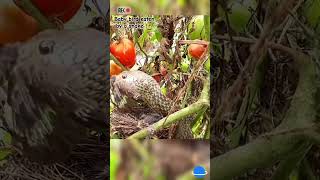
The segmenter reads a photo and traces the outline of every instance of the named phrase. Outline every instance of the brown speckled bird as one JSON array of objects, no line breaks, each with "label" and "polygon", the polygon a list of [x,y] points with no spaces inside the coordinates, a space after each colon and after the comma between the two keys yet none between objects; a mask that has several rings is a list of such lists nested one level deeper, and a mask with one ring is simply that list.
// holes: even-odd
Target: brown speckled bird
[{"label": "brown speckled bird", "polygon": [[83,29],[81,30],[66,30],[62,31],[52,30],[47,30],[38,34],[27,42],[0,47],[0,80],[5,93],[2,93],[6,100],[2,107],[3,115],[0,114],[3,123],[12,136],[15,146],[19,148],[23,154],[33,160],[44,162],[53,162],[66,158],[74,145],[87,136],[87,128],[92,128],[98,131],[107,129],[105,104],[107,87],[106,74],[107,34],[93,29]]},{"label": "brown speckled bird", "polygon": [[[115,99],[119,101],[125,98],[127,102],[125,106],[127,106],[132,112],[137,104],[141,105],[140,109],[146,110],[147,107],[151,109],[147,111],[153,111],[159,113],[163,116],[167,116],[171,109],[173,105],[172,100],[163,95],[160,88],[159,84],[149,75],[141,71],[125,71],[120,74],[112,77],[111,82],[111,89],[114,93]],[[193,139],[193,136],[191,128],[192,119],[188,118],[183,120],[179,121],[176,134],[173,138],[178,139]],[[121,109],[116,111],[111,114],[111,124],[116,121],[121,121],[122,117],[124,113]],[[124,117],[127,119],[131,117]],[[142,119],[140,114],[140,120]],[[160,120],[161,118],[156,119]]]}]

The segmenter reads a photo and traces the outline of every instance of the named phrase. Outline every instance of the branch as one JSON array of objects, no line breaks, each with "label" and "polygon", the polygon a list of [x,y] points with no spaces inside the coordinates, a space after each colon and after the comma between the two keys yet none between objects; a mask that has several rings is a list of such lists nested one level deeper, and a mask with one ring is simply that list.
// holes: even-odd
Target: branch
[{"label": "branch", "polygon": [[[268,41],[267,43],[266,41],[266,46],[269,48],[277,50],[282,51],[293,57],[297,56],[295,55],[301,56],[305,56],[307,58],[303,53],[299,52],[295,49],[293,49],[289,47],[274,42]],[[257,40],[249,38],[243,37],[233,37],[233,40],[237,42],[252,44],[256,43]],[[230,38],[226,36],[218,35],[213,35],[213,39],[224,40],[230,40]]]},{"label": "branch", "polygon": [[212,173],[212,179],[217,180],[231,179],[245,173],[249,170],[255,168],[262,168],[267,167],[275,163],[282,158],[287,155],[290,151],[296,147],[297,143],[303,140],[300,135],[294,136],[285,134],[281,134],[283,135],[274,136],[270,138],[259,138],[248,144],[244,146],[239,147],[231,151],[219,156],[212,159],[210,163],[212,169],[214,173]]},{"label": "branch", "polygon": [[[283,51],[287,53],[292,56],[294,56],[296,52],[295,50],[291,49],[291,48],[271,41],[267,41],[269,42],[266,42],[266,46],[269,48],[278,50]],[[233,37],[233,41],[243,43],[253,44],[257,42],[257,40],[251,38],[241,37]],[[230,41],[230,38],[226,36],[220,35],[213,35],[213,39],[224,40]]]},{"label": "branch", "polygon": [[184,44],[199,44],[208,46],[209,44],[209,42],[202,40],[179,40],[179,44],[183,45]]}]

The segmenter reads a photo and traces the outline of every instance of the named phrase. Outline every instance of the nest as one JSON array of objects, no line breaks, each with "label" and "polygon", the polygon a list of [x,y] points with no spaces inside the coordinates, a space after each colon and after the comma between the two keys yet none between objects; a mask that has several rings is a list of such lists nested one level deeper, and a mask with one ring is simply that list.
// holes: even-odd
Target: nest
[{"label": "nest", "polygon": [[80,144],[75,147],[68,159],[64,162],[46,165],[32,162],[25,158],[21,156],[16,154],[7,159],[7,161],[0,171],[0,179],[3,180],[67,180],[100,180],[109,179],[108,167],[106,166],[109,164],[107,159],[106,152],[110,149],[105,139],[103,143],[98,138],[100,137],[96,137],[86,141],[85,144]]},{"label": "nest", "polygon": [[[126,138],[135,133],[145,128],[147,128],[154,123],[158,121],[162,118],[162,115],[155,113],[150,109],[148,108],[134,109],[116,108],[112,113],[110,118],[111,120],[111,134],[115,134],[120,138]],[[155,132],[154,133],[150,127],[150,133],[155,137],[161,139],[167,139],[169,136],[169,130],[170,129],[166,128]]]}]

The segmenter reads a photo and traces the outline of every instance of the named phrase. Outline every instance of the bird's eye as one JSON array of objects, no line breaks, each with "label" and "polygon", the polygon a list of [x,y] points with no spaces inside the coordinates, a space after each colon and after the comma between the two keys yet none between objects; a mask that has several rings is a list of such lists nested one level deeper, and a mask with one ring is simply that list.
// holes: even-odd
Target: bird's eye
[{"label": "bird's eye", "polygon": [[39,50],[42,55],[44,55],[48,54],[53,53],[54,48],[55,44],[55,42],[51,40],[44,40],[46,41],[42,41],[39,45]]},{"label": "bird's eye", "polygon": [[126,73],[125,75],[124,73],[122,76],[123,79],[126,79],[127,77]]}]

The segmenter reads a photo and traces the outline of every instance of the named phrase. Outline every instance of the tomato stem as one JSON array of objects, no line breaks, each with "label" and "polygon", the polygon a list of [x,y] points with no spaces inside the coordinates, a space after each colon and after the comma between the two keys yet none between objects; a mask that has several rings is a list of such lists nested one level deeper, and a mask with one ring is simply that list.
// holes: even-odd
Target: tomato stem
[{"label": "tomato stem", "polygon": [[118,66],[120,66],[123,71],[127,71],[130,69],[127,68],[119,62],[120,61],[116,58],[110,53],[110,59],[114,61]]},{"label": "tomato stem", "polygon": [[55,24],[49,21],[40,11],[36,6],[35,7],[31,1],[32,0],[15,0],[15,3],[24,11],[35,19],[39,23],[40,29],[45,30],[43,29],[48,29],[57,28]]}]

